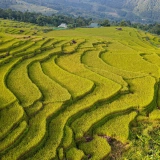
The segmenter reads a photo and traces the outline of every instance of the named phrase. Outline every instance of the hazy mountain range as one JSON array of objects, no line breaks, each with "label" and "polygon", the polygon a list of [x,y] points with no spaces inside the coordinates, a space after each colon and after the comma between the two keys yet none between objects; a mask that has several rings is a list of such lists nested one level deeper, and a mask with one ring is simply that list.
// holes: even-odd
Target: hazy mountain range
[{"label": "hazy mountain range", "polygon": [[160,0],[1,0],[0,3],[0,7],[3,8],[11,8],[16,10],[27,11],[25,10],[31,11],[44,12],[42,13],[49,14],[56,13],[56,12],[65,14],[70,15],[87,17],[98,18],[108,18],[113,20],[117,20],[126,19],[131,21],[146,22],[156,21],[160,21]]}]

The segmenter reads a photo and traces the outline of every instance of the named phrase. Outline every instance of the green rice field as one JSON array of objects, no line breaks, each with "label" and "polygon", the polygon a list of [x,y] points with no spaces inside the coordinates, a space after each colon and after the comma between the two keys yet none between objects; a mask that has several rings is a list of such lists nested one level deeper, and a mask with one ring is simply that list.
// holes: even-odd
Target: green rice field
[{"label": "green rice field", "polygon": [[152,160],[156,160],[160,159],[160,37],[133,28],[123,27],[122,30],[116,30],[116,27],[89,28],[79,28],[67,30],[53,31],[50,28],[37,26],[32,24],[0,19],[0,160]]}]

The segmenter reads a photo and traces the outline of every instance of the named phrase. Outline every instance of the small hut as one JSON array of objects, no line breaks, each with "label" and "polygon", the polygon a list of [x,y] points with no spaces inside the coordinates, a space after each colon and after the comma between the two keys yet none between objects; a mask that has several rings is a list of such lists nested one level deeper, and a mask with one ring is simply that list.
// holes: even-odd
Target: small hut
[{"label": "small hut", "polygon": [[67,28],[67,24],[66,23],[62,23],[57,27],[60,28]]},{"label": "small hut", "polygon": [[89,28],[99,28],[101,26],[97,23],[91,23],[89,26]]}]

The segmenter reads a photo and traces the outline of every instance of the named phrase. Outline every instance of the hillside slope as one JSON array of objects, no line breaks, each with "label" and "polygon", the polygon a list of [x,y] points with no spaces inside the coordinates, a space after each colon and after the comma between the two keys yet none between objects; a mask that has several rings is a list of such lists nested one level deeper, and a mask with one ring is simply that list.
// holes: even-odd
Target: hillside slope
[{"label": "hillside slope", "polygon": [[160,12],[159,7],[160,9],[160,1],[158,0],[144,0],[146,1],[142,0],[111,0],[113,1],[109,0],[93,0],[92,3],[93,1],[99,4],[100,3],[104,5],[105,3],[105,5],[110,7],[115,8],[122,10],[132,11],[135,14],[145,19],[149,19],[160,20],[159,16]]},{"label": "hillside slope", "polygon": [[3,8],[11,8],[17,10],[26,11],[26,10],[38,12],[42,12],[44,14],[51,14],[56,12],[57,11],[62,14],[67,14],[71,15],[88,17],[101,18],[108,18],[114,20],[119,20],[126,19],[131,21],[142,22],[149,22],[160,21],[160,16],[159,18],[160,11],[159,9],[160,5],[160,1],[158,0],[105,0],[12,0],[14,1],[8,0],[2,0],[0,3],[0,7]]},{"label": "hillside slope", "polygon": [[98,18],[103,17],[101,18],[121,19],[125,18],[126,19],[133,21],[147,22],[150,21],[160,21],[160,17],[158,16],[160,13],[159,6],[160,8],[160,1],[156,0],[145,0],[147,1],[141,0],[44,0],[38,1],[24,0],[24,1],[32,3],[38,4],[41,2],[42,5],[46,6],[50,6],[50,7],[58,10],[63,13],[69,13],[78,15],[89,16],[93,16]]},{"label": "hillside slope", "polygon": [[0,8],[9,8],[10,6],[11,5],[16,3],[16,0],[1,0],[0,3]]},{"label": "hillside slope", "polygon": [[[109,158],[112,159],[129,159],[133,160],[138,159],[160,159],[159,149],[160,139],[160,85],[160,42],[159,37],[150,34],[133,28],[126,27],[122,27],[122,30],[118,30],[114,27],[88,28],[79,28],[68,30],[43,32],[45,27],[19,22],[0,19],[0,107],[0,159],[3,160],[76,160],[100,160]],[[125,151],[126,155],[121,155]]]}]

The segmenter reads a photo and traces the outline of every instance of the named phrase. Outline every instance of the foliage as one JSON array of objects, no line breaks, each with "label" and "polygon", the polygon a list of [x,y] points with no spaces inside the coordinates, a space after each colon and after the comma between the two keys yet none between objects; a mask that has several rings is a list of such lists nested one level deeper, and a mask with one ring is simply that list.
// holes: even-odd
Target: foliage
[{"label": "foliage", "polygon": [[131,124],[132,128],[130,134],[130,139],[132,139],[132,144],[128,150],[123,154],[122,159],[128,159],[135,160],[144,159],[148,160],[150,159],[154,159],[156,160],[160,158],[160,154],[159,150],[160,142],[159,135],[160,137],[160,129],[159,122],[155,120],[150,120],[150,118],[141,117],[141,120],[136,121]]},{"label": "foliage", "polygon": [[56,15],[50,16],[42,15],[42,13],[28,12],[14,11],[10,9],[5,9],[7,10],[1,9],[0,10],[0,18],[8,19],[12,19],[23,22],[27,22],[37,24],[41,26],[49,25],[56,26],[56,27],[62,23],[73,24],[75,24],[76,27],[87,26],[91,20],[92,19],[86,19],[82,17],[74,18],[70,16],[60,15]]}]

